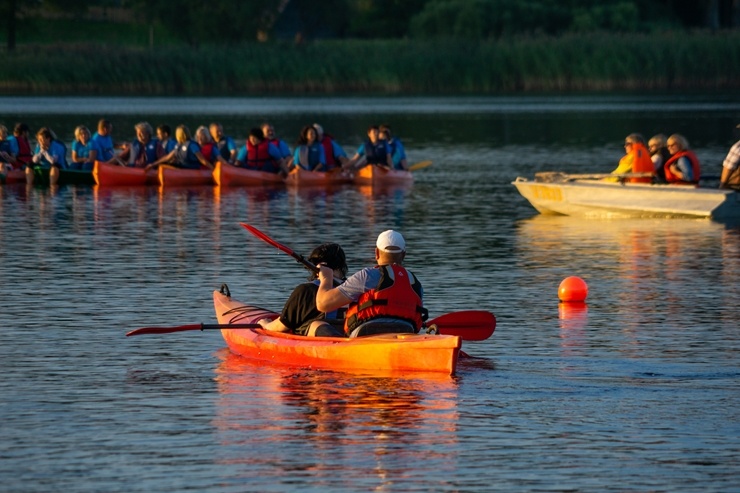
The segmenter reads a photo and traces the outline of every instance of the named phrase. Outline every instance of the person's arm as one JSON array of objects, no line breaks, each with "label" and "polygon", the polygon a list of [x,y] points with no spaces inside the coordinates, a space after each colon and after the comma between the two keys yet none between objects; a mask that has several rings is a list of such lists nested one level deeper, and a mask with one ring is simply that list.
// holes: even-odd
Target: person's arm
[{"label": "person's arm", "polygon": [[277,318],[271,321],[268,319],[262,319],[257,322],[262,326],[262,328],[269,331],[284,332],[290,332],[290,329],[281,322],[280,318]]},{"label": "person's arm", "polygon": [[176,151],[178,150],[175,149],[173,150],[162,157],[158,159],[154,162],[146,166],[145,169],[148,170],[161,164],[172,162],[172,159],[174,159]]},{"label": "person's arm", "polygon": [[337,287],[333,287],[334,283],[334,273],[332,269],[325,265],[320,265],[319,279],[320,283],[316,297],[316,306],[319,311],[326,313],[330,312],[350,303],[353,300],[347,296]]},{"label": "person's arm", "polygon": [[215,169],[214,168],[213,164],[210,163],[203,155],[200,151],[196,151],[194,154],[200,163],[204,166],[211,170]]},{"label": "person's arm", "polygon": [[674,172],[681,180],[689,182],[694,181],[693,170],[690,160],[686,157],[682,156],[673,164],[674,168]]}]

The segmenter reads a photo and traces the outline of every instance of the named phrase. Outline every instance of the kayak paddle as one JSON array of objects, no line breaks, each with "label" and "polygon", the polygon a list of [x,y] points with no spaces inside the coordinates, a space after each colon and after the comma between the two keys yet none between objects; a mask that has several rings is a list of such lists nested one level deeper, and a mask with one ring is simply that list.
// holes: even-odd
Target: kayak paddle
[{"label": "kayak paddle", "polygon": [[425,168],[432,165],[434,163],[430,160],[425,161],[419,162],[414,164],[409,167],[409,171],[414,171]]},{"label": "kayak paddle", "polygon": [[[494,333],[496,323],[495,316],[490,312],[474,310],[447,313],[426,322],[426,327],[437,326],[438,334],[449,335],[456,335],[467,341],[478,341],[486,339]],[[177,332],[229,329],[257,329],[262,327],[258,324],[204,324],[203,323],[170,327],[145,327],[126,332],[126,337],[146,334],[161,334]]]}]

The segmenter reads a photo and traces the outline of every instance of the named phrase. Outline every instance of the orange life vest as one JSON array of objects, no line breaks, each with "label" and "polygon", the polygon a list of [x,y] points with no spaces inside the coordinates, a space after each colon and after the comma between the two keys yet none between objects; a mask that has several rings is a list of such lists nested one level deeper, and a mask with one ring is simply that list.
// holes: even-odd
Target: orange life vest
[{"label": "orange life vest", "polygon": [[[698,183],[700,176],[700,162],[694,152],[690,150],[686,150],[675,153],[665,164],[664,168],[666,180],[669,183],[690,183],[694,184]],[[670,165],[674,163],[683,156],[687,157],[691,163],[693,174],[693,180],[689,182],[681,179],[670,170]]]},{"label": "orange life vest", "polygon": [[395,264],[389,266],[377,266],[381,271],[381,277],[377,286],[361,295],[356,303],[348,308],[345,321],[345,332],[349,335],[355,328],[363,323],[376,318],[386,317],[400,319],[411,323],[417,332],[421,328],[423,321],[422,316],[423,310],[421,292],[421,285],[412,273],[399,265]]},{"label": "orange life vest", "polygon": [[[632,168],[632,173],[654,173],[654,166],[649,152],[644,145],[638,142],[633,143],[629,155],[633,155]],[[629,178],[627,182],[638,183],[649,183],[653,180],[650,176],[643,178]]]}]

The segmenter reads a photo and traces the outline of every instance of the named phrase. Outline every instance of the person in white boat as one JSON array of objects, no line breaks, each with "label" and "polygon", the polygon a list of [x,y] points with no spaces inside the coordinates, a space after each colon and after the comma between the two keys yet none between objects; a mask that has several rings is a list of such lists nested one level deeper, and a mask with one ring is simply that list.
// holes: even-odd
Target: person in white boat
[{"label": "person in white boat", "polygon": [[671,156],[667,148],[667,137],[663,134],[657,134],[649,139],[648,144],[648,148],[654,167],[655,176],[654,181],[656,183],[666,183],[664,169],[664,165]]},{"label": "person in white boat", "polygon": [[680,184],[698,184],[701,172],[700,161],[694,152],[690,150],[688,141],[685,137],[679,134],[672,134],[667,141],[667,147],[671,154],[671,156],[665,164],[664,170],[667,183]]},{"label": "person in white boat", "polygon": [[[731,188],[736,190],[740,190],[740,140],[738,140],[730,149],[723,163],[723,167],[720,179],[720,188]],[[736,133],[740,133],[740,124],[736,126]]]},{"label": "person in white boat", "polygon": [[[642,135],[638,133],[632,133],[625,138],[624,148],[626,153],[620,160],[618,166],[611,174],[619,175],[629,173],[653,173],[653,163],[645,144],[645,141]],[[652,181],[652,177],[636,178],[630,178],[626,181],[649,183]],[[615,180],[611,178],[607,180]]]}]

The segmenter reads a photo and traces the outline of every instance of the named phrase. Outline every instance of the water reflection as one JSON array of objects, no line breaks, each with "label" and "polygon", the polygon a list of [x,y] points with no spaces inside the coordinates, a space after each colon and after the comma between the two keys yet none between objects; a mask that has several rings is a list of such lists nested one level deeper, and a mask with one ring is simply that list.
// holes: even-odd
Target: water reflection
[{"label": "water reflection", "polygon": [[[301,471],[315,482],[336,483],[354,487],[368,481],[382,489],[389,486],[392,478],[408,474],[418,475],[443,462],[455,462],[447,453],[457,443],[458,403],[458,385],[453,377],[429,374],[392,376],[339,373],[272,366],[249,361],[222,350],[218,355],[221,360],[216,377],[219,395],[214,423],[225,451],[221,460],[224,464],[246,464],[254,476],[255,463],[260,471],[259,477],[279,482],[287,471]],[[441,477],[437,468],[434,476]]]}]

